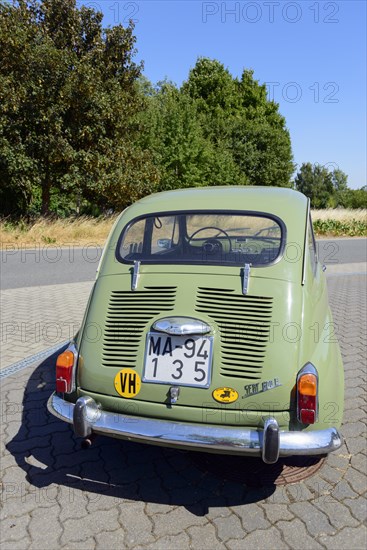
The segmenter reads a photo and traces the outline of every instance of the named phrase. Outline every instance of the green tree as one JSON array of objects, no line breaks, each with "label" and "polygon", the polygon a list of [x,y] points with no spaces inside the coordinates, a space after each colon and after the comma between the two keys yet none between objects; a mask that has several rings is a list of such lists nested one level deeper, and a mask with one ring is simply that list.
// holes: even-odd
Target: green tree
[{"label": "green tree", "polygon": [[364,186],[359,189],[348,189],[347,193],[347,197],[345,206],[348,208],[362,208],[367,209],[367,186]]},{"label": "green tree", "polygon": [[231,156],[232,162],[241,180],[252,185],[290,186],[292,173],[294,169],[290,138],[284,119],[278,110],[279,106],[275,103],[267,100],[265,85],[261,85],[253,77],[253,71],[244,70],[240,79],[233,78],[227,69],[218,61],[201,57],[189,74],[188,80],[182,85],[182,91],[197,101],[199,114],[201,114],[204,134],[214,146],[226,152],[227,157]]},{"label": "green tree", "polygon": [[295,178],[295,188],[310,198],[312,208],[325,208],[331,205],[331,199],[334,191],[332,175],[326,167],[317,164],[313,165],[309,163],[303,163]]},{"label": "green tree", "polygon": [[333,186],[333,193],[335,206],[347,207],[348,203],[348,192],[349,192],[347,183],[348,181],[348,177],[342,170],[338,169],[334,169],[331,174]]},{"label": "green tree", "polygon": [[139,128],[138,115],[145,105],[136,83],[143,67],[134,63],[135,41],[132,24],[125,28],[120,25],[102,30],[102,14],[83,6],[77,9],[75,0],[44,0],[41,4],[33,0],[0,5],[0,171],[1,195],[8,211],[14,201],[19,212],[29,208],[33,199],[41,193],[42,213],[48,214],[53,193],[67,193],[70,197],[83,196],[93,203],[121,208],[156,187],[157,173],[151,162],[149,153],[135,143]]},{"label": "green tree", "polygon": [[163,82],[158,85],[157,90],[152,90],[145,81],[143,84],[145,92],[149,97],[148,101],[149,107],[144,116],[145,131],[141,137],[143,146],[151,150],[156,165],[160,172],[159,190],[173,189],[179,187],[214,185],[219,183],[226,184],[246,183],[231,155],[220,143],[214,143],[206,137],[205,118],[200,112],[198,101],[183,93],[174,84],[167,82]]}]

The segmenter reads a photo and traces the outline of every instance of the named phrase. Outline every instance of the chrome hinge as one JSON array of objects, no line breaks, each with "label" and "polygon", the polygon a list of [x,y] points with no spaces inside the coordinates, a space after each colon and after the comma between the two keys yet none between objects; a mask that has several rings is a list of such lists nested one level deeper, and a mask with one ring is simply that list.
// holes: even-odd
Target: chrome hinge
[{"label": "chrome hinge", "polygon": [[131,290],[134,291],[137,289],[138,279],[139,277],[140,261],[134,261],[134,266],[132,276]]},{"label": "chrome hinge", "polygon": [[242,292],[245,296],[248,292],[249,280],[250,276],[251,264],[245,264],[244,268],[242,268]]}]

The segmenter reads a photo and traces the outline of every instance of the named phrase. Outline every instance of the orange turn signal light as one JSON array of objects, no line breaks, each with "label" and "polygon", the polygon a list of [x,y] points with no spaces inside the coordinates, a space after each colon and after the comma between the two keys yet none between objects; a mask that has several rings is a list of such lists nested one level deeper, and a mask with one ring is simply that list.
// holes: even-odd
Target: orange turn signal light
[{"label": "orange turn signal light", "polygon": [[63,367],[70,368],[73,366],[74,360],[74,354],[70,351],[64,351],[64,352],[60,354],[57,358],[56,365],[58,367]]},{"label": "orange turn signal light", "polygon": [[316,396],[317,394],[317,378],[314,374],[308,373],[307,374],[301,375],[298,380],[298,390],[299,394],[303,395],[312,396]]}]

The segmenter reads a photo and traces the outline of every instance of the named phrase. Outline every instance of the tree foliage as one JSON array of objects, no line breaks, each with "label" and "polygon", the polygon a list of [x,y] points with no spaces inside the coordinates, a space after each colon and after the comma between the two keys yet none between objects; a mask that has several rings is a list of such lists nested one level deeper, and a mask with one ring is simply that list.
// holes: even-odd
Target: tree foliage
[{"label": "tree foliage", "polygon": [[309,163],[303,163],[295,178],[295,188],[309,197],[313,208],[341,207],[348,208],[367,208],[367,190],[365,186],[357,190],[348,189],[348,178],[346,174],[338,168],[331,171],[325,167],[317,164],[313,165]]},{"label": "tree foliage", "polygon": [[119,25],[107,30],[101,29],[102,14],[83,6],[77,10],[75,0],[46,0],[40,4],[35,1],[0,6],[0,169],[1,195],[5,203],[5,211],[25,211],[40,195],[42,213],[48,213],[52,195],[59,192],[68,193],[69,197],[84,197],[97,204],[121,207],[154,188],[157,178],[156,170],[150,161],[150,154],[136,145],[136,137],[139,130],[137,115],[143,107],[143,99],[135,84],[142,67],[133,62],[135,40],[132,25],[125,28]]},{"label": "tree foliage", "polygon": [[[294,169],[290,137],[277,103],[267,100],[266,87],[255,80],[251,70],[244,70],[240,78],[233,77],[225,66],[217,60],[199,58],[181,88],[166,80],[154,87],[142,74],[142,65],[134,62],[135,40],[133,24],[102,29],[102,14],[85,6],[77,7],[76,0],[14,0],[12,4],[0,3],[0,197],[2,214],[46,213],[69,214],[81,203],[89,204],[89,212],[102,209],[120,209],[149,192],[180,187],[211,185],[261,185],[292,186],[291,177]],[[305,163],[296,176],[295,187],[311,197],[313,207],[360,204],[366,194],[362,189],[353,193],[348,188],[346,175],[340,170],[332,171]]]},{"label": "tree foliage", "polygon": [[325,208],[332,205],[330,203],[330,198],[333,193],[333,184],[332,175],[326,167],[317,164],[313,165],[309,162],[303,164],[296,176],[295,181],[295,186],[297,190],[303,193],[310,198],[312,208]]}]

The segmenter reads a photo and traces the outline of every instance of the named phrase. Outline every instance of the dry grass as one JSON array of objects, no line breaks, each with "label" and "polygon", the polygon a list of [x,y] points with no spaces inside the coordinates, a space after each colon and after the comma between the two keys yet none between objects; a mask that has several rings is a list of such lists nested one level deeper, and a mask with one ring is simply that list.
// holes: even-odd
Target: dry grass
[{"label": "dry grass", "polygon": [[319,220],[323,221],[327,220],[331,220],[338,221],[344,223],[348,223],[354,220],[358,222],[367,222],[367,209],[345,209],[339,208],[333,209],[329,209],[317,210],[312,210],[312,217],[313,221]]},{"label": "dry grass", "polygon": [[81,246],[88,244],[92,244],[103,245],[117,216],[105,218],[96,218],[82,217],[75,219],[62,219],[54,220],[40,219],[33,223],[28,225],[23,222],[17,224],[13,224],[6,221],[0,221],[0,241],[3,246],[15,246],[54,245],[63,246],[71,244]]},{"label": "dry grass", "polygon": [[[7,220],[0,220],[0,241],[2,246],[7,248],[30,247],[37,245],[50,245],[65,246],[69,245],[82,246],[89,244],[103,245],[117,216],[98,218],[82,217],[74,219],[63,219],[55,220],[41,219],[28,225],[23,221],[12,223]],[[356,210],[340,209],[327,209],[325,210],[313,210],[312,215],[315,226],[316,234],[323,236],[344,236],[366,235],[367,209]]]}]

